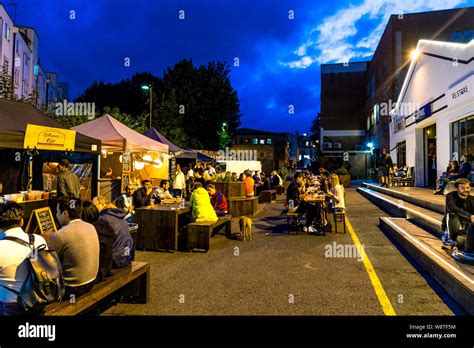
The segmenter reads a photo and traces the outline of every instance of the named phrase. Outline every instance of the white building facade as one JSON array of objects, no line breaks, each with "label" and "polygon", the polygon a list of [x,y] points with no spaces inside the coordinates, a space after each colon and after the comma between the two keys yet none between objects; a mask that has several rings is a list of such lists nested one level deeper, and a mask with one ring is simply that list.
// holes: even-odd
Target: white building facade
[{"label": "white building facade", "polygon": [[436,180],[446,169],[450,159],[460,160],[462,154],[467,154],[474,160],[474,40],[467,44],[420,40],[416,50],[412,55],[412,61],[402,88],[395,108],[391,111],[392,121],[390,127],[390,144],[392,160],[399,166],[406,165],[414,168],[416,186],[425,187],[434,186]]},{"label": "white building facade", "polygon": [[[0,41],[0,71],[3,71],[3,66],[7,65],[9,74],[12,78],[16,97],[22,100],[31,99],[38,109],[46,108],[49,105],[54,105],[58,100],[62,100],[62,95],[67,95],[68,89],[68,85],[58,81],[58,77],[56,73],[45,73],[40,64],[39,49],[39,38],[34,28],[22,26],[16,26],[2,4],[0,4],[0,27],[2,31]],[[62,84],[61,95],[57,95],[58,91],[58,84]]]}]

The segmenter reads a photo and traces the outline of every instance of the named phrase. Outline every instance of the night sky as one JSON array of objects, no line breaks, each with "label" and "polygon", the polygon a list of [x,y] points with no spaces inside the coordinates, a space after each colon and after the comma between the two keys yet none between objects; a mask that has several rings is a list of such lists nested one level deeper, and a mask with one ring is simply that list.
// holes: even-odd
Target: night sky
[{"label": "night sky", "polygon": [[[280,132],[309,131],[312,119],[318,114],[320,101],[320,63],[369,60],[391,14],[426,11],[474,5],[474,0],[401,0],[331,1],[307,0],[17,0],[16,24],[35,28],[39,35],[41,64],[44,70],[57,72],[61,81],[69,82],[73,99],[94,81],[115,82],[131,76],[136,72],[149,71],[160,77],[164,69],[184,58],[191,58],[195,65],[204,64],[211,60],[226,60],[233,66],[235,56],[239,58],[240,67],[232,67],[231,79],[241,101],[242,126]],[[180,10],[185,10],[185,20],[178,19]],[[123,60],[130,57],[131,67],[125,67]],[[289,105],[294,105],[294,115],[288,113]],[[70,10],[75,10],[75,19],[70,19]],[[290,11],[294,11],[294,19],[290,19]],[[7,7],[11,14],[13,8]]]}]

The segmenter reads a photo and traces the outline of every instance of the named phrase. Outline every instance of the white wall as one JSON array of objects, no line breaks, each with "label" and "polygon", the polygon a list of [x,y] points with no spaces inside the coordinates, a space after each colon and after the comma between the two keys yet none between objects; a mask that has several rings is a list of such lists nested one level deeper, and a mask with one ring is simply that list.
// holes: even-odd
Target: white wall
[{"label": "white wall", "polygon": [[[2,22],[0,30],[1,46],[0,61],[0,65],[3,66],[5,59],[9,62],[9,72],[11,77],[12,72],[12,68],[14,63],[12,62],[13,48],[13,22],[7,13],[4,7],[0,3],[0,18],[1,18],[0,22]],[[5,37],[4,27],[6,22],[9,29],[9,33],[8,37]]]},{"label": "white wall", "polygon": [[[391,123],[390,130],[391,135],[390,140],[391,148],[395,147],[401,141],[406,140],[406,156],[407,166],[415,166],[415,181],[417,186],[424,186],[424,147],[423,128],[436,123],[437,171],[438,177],[444,172],[452,155],[451,140],[451,122],[474,114],[474,94],[471,87],[471,95],[465,100],[457,104],[450,103],[450,96],[448,92],[453,85],[464,85],[457,82],[472,74],[473,68],[472,64],[453,63],[453,61],[440,59],[422,54],[416,63],[412,62],[398,102],[410,105],[414,110],[431,102],[433,115],[417,123],[412,124],[397,133],[394,132],[395,124]],[[420,51],[447,57],[455,57],[459,60],[469,60],[474,54],[474,40],[469,44],[450,44],[420,40],[419,47]],[[408,116],[401,111],[395,114],[398,118]],[[396,149],[391,152],[391,156],[395,161],[397,153]],[[432,101],[444,94],[446,95],[433,103]],[[446,106],[448,107],[440,111],[434,112]],[[467,81],[474,79],[472,75]]]}]

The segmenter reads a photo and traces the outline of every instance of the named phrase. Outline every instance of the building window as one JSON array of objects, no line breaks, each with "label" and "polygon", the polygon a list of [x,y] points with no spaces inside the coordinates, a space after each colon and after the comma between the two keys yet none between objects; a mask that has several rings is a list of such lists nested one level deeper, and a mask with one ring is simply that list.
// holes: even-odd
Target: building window
[{"label": "building window", "polygon": [[9,39],[9,30],[10,30],[7,23],[4,23],[4,39],[5,37],[8,41]]},{"label": "building window", "polygon": [[263,145],[265,144],[265,140],[264,139],[260,139],[260,144]]},{"label": "building window", "polygon": [[15,45],[15,50],[16,54],[19,54],[19,42],[17,37]]},{"label": "building window", "polygon": [[252,144],[256,145],[257,143],[258,145],[258,139],[257,138],[253,138],[252,140]]},{"label": "building window", "polygon": [[272,144],[272,139],[270,138],[267,139],[267,144]]},{"label": "building window", "polygon": [[262,158],[263,159],[265,155],[264,156],[264,152],[260,152],[260,158]]},{"label": "building window", "polygon": [[267,158],[271,159],[272,157],[272,156],[271,152],[268,152],[267,154]]},{"label": "building window", "polygon": [[397,144],[397,164],[396,162],[397,167],[401,167],[406,166],[406,141],[403,141]]},{"label": "building window", "polygon": [[249,144],[250,143],[250,139],[248,138],[244,138],[244,144]]},{"label": "building window", "polygon": [[453,123],[452,126],[452,149],[453,153],[451,158],[455,160],[460,161],[462,155],[468,155],[471,162],[471,164],[474,159],[474,115],[464,119]]}]

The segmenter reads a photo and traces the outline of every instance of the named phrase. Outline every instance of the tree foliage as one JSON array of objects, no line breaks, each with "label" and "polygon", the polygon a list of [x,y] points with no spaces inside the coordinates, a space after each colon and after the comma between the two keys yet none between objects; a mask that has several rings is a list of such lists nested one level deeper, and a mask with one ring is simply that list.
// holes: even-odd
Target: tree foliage
[{"label": "tree foliage", "polygon": [[[172,142],[179,146],[193,148],[204,148],[212,150],[216,150],[229,143],[231,136],[240,124],[240,105],[237,93],[231,85],[229,76],[231,67],[225,62],[210,62],[206,65],[194,66],[191,60],[183,60],[165,70],[161,78],[148,73],[141,73],[133,75],[131,79],[126,79],[114,84],[100,81],[94,83],[84,91],[76,101],[81,102],[95,102],[96,111],[103,113],[106,106],[116,107],[131,118],[142,118],[144,113],[148,115],[146,124],[149,124],[149,104],[150,90],[144,91],[140,86],[147,85],[152,85],[153,126]],[[222,123],[227,123],[227,134],[222,134]]]}]

